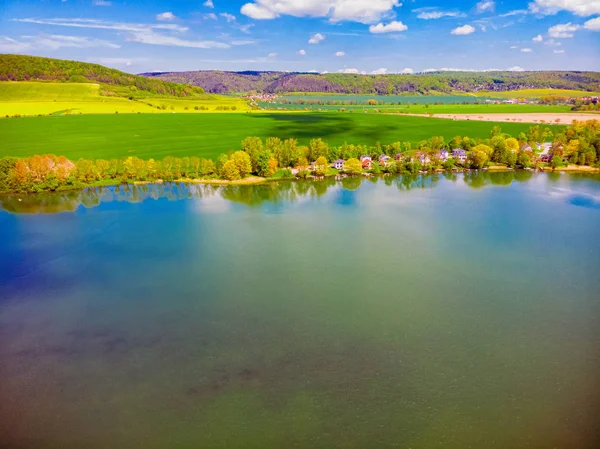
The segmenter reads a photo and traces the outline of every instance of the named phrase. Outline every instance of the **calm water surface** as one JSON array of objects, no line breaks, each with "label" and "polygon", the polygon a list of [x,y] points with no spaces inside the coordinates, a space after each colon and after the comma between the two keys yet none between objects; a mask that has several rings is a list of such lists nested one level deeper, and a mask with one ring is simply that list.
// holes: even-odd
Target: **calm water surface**
[{"label": "calm water surface", "polygon": [[17,448],[404,448],[421,449],[592,448],[599,441],[600,367],[600,178],[520,172],[432,177],[285,183],[250,187],[226,187],[167,185],[92,190],[56,195],[0,198],[0,447]]}]

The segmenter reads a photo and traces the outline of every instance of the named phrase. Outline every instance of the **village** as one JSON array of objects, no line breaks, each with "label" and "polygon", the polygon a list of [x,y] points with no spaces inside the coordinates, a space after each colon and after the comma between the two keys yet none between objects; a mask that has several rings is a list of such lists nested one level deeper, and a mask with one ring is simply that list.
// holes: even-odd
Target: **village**
[{"label": "village", "polygon": [[[464,168],[468,167],[469,151],[460,148],[450,150],[446,149],[441,149],[433,154],[431,152],[419,151],[404,153],[398,153],[393,157],[386,154],[382,154],[378,157],[374,158],[369,155],[362,155],[359,159],[362,170],[366,172],[372,171],[376,163],[378,168],[384,169],[389,167],[392,163],[418,163],[425,169],[442,165],[450,160],[456,165]],[[542,143],[536,143],[537,152],[529,144],[521,146],[519,150],[528,156],[532,164],[548,164],[552,159],[551,150],[553,146],[553,142],[546,142]],[[336,159],[328,166],[340,172],[345,172],[349,171],[345,159]],[[319,165],[318,161],[315,161],[310,164],[310,169],[313,173],[318,171]],[[299,168],[291,170],[294,175],[301,171]],[[514,149],[512,153],[518,153]]]}]

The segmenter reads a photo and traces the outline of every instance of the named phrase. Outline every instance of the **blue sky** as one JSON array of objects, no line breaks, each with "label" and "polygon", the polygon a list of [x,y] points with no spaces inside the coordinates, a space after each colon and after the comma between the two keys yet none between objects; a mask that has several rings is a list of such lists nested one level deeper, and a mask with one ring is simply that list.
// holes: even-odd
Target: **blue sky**
[{"label": "blue sky", "polygon": [[0,0],[0,53],[19,53],[95,62],[130,72],[216,69],[225,70],[268,70],[370,73],[418,72],[435,69],[485,70],[493,69],[530,70],[600,70],[600,0],[507,0],[503,1],[411,0],[147,0]]}]

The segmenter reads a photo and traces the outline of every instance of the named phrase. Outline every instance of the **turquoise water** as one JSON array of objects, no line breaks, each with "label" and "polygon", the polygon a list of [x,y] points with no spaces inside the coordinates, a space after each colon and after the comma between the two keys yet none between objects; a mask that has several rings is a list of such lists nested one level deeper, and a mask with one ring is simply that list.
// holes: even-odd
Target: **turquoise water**
[{"label": "turquoise water", "polygon": [[230,187],[168,184],[0,199],[0,447],[21,448],[457,448],[592,448],[596,442],[600,394],[600,302],[599,257],[600,178],[520,172],[312,182]]}]

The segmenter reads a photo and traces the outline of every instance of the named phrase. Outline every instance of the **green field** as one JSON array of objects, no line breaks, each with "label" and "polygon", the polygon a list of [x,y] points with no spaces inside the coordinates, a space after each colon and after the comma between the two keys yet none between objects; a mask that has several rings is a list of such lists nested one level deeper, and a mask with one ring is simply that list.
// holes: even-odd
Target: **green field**
[{"label": "green field", "polygon": [[168,96],[152,96],[145,93],[135,92],[133,101],[125,97],[102,96],[100,84],[80,83],[5,82],[0,82],[0,116],[25,115],[101,114],[130,113],[182,113],[203,112],[194,110],[195,106],[208,108],[206,112],[214,112],[218,106],[236,107],[236,111],[243,112],[249,110],[246,102],[240,99],[216,95],[200,95],[188,98],[183,98]]},{"label": "green field", "polygon": [[[311,138],[321,137],[330,144],[339,145],[345,142],[371,145],[379,141],[384,144],[400,141],[416,142],[435,136],[443,135],[447,140],[457,135],[479,138],[488,138],[493,122],[458,121],[417,117],[371,114],[309,113],[273,113],[223,114],[197,114],[83,115],[0,119],[0,156],[24,156],[49,153],[66,156],[72,159],[85,158],[117,158],[131,155],[143,158],[161,158],[167,156],[196,156],[215,159],[220,153],[238,149],[242,140],[248,136],[297,138],[301,144],[307,144]],[[500,125],[505,132],[516,135],[531,125],[515,123],[505,123]]]}]

